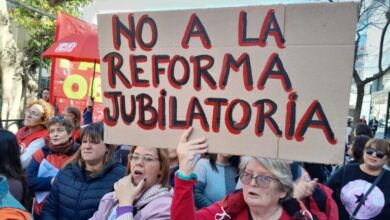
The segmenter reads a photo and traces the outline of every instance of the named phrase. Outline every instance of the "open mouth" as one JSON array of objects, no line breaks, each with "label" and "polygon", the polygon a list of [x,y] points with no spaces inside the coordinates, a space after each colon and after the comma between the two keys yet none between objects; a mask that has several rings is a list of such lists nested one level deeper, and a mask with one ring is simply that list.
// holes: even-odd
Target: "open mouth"
[{"label": "open mouth", "polygon": [[250,196],[257,197],[260,195],[254,192],[250,192],[248,193]]},{"label": "open mouth", "polygon": [[134,176],[133,174],[134,178],[138,178],[137,179],[143,176],[143,172],[139,170],[135,170],[134,172]]}]

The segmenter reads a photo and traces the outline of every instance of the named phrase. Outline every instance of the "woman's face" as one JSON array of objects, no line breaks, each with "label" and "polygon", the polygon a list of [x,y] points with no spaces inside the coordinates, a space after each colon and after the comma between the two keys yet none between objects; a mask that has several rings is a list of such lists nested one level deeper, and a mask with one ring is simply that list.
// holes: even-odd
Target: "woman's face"
[{"label": "woman's face", "polygon": [[76,117],[73,113],[69,112],[66,112],[65,117],[68,119],[74,124],[76,123]]},{"label": "woman's face", "polygon": [[69,134],[66,130],[65,126],[63,126],[58,124],[54,124],[49,127],[49,132],[50,142],[54,145],[60,145],[66,143],[71,139],[72,135],[71,133]]},{"label": "woman's face", "polygon": [[24,125],[27,127],[34,127],[42,124],[43,123],[43,119],[44,110],[42,106],[38,104],[35,104],[29,107],[25,112]]},{"label": "woman's face", "polygon": [[[367,167],[373,170],[375,170],[382,169],[383,165],[387,163],[388,159],[388,158],[386,155],[386,154],[381,158],[380,158],[377,156],[385,152],[379,152],[374,145],[372,145],[370,146],[365,148],[364,151],[363,157],[364,163]],[[370,152],[372,154],[369,154]],[[367,153],[368,151],[369,153]]]},{"label": "woman's face", "polygon": [[103,163],[106,154],[108,150],[102,139],[99,140],[99,142],[93,142],[89,137],[85,135],[82,140],[81,146],[80,147],[81,151],[81,155],[84,161],[90,165],[94,165],[98,164]]},{"label": "woman's face", "polygon": [[[255,179],[252,179],[249,184],[243,184],[243,193],[244,199],[246,203],[250,208],[263,207],[270,208],[279,205],[279,200],[285,197],[287,193],[281,191],[280,186],[280,182],[275,179],[266,178],[270,181],[268,187],[258,184]],[[252,176],[256,177],[260,175],[275,178],[275,176],[260,163],[256,160],[252,159],[246,167],[244,172]]]},{"label": "woman's face", "polygon": [[158,154],[157,149],[153,148],[136,147],[135,151],[131,154],[129,154],[129,160],[131,172],[132,179],[135,184],[137,184],[144,178],[146,178],[146,183],[145,181],[144,190],[158,183],[159,179],[161,175],[161,166],[160,162],[158,158]]}]

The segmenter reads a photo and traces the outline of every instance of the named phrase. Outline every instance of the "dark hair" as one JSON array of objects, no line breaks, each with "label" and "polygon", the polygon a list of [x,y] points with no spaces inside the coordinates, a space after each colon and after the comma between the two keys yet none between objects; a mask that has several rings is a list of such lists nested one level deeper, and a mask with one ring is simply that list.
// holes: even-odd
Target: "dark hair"
[{"label": "dark hair", "polygon": [[50,126],[57,124],[64,127],[68,134],[70,134],[75,129],[72,122],[68,119],[62,116],[55,116],[50,119],[47,125],[47,129],[50,133]]},{"label": "dark hair", "polygon": [[70,106],[66,108],[66,112],[75,115],[76,121],[74,127],[75,125],[75,129],[79,127],[80,127],[81,115],[80,111],[77,107],[71,106]]},{"label": "dark hair", "polygon": [[[100,141],[104,141],[104,127],[102,122],[96,122],[98,123],[93,123],[82,129],[80,135],[80,139],[81,141],[85,137],[89,139],[93,142],[100,143]],[[116,150],[116,146],[115,145],[104,143],[107,148],[107,152],[105,156],[103,161],[103,165],[102,169],[103,169],[112,163],[113,163],[114,159],[113,155]],[[73,158],[70,162],[71,163],[75,163],[80,167],[84,169],[85,169],[85,162],[81,155],[81,145],[80,148],[75,154]],[[101,171],[102,170],[100,170],[90,175],[94,176]]]},{"label": "dark hair", "polygon": [[43,90],[44,91],[46,90],[50,92],[50,89],[46,87],[42,89],[40,93],[41,97],[42,97]]},{"label": "dark hair", "polygon": [[359,135],[355,137],[352,142],[352,155],[355,161],[362,163],[363,161],[363,157],[364,149],[366,144],[370,138],[369,136],[365,135]]},{"label": "dark hair", "polygon": [[356,136],[361,135],[366,135],[372,138],[373,138],[372,130],[371,129],[368,125],[362,123],[358,123],[360,124],[357,124],[355,130],[355,134]]},{"label": "dark hair", "polygon": [[38,95],[39,96],[37,97],[41,99],[42,97],[43,92],[46,90],[50,92],[49,88],[45,87],[46,88],[42,88]]},{"label": "dark hair", "polygon": [[[218,172],[217,165],[216,167],[216,162],[218,154],[212,153],[210,153],[208,157],[209,157],[209,161],[211,166],[214,171]],[[229,159],[228,161],[231,166],[238,168],[240,162],[240,158],[241,157],[232,155]]]},{"label": "dark hair", "polygon": [[27,184],[22,167],[20,159],[20,148],[17,141],[16,136],[11,132],[7,130],[0,129],[0,174],[6,176],[8,179],[11,178],[18,180],[22,183],[23,189],[23,196],[21,201],[23,205],[27,205],[28,199],[28,189]]}]

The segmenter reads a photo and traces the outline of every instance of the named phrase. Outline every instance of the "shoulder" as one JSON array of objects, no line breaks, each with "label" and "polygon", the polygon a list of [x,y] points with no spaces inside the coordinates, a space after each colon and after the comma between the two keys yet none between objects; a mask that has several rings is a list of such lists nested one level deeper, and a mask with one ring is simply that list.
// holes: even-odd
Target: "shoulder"
[{"label": "shoulder", "polygon": [[158,218],[159,219],[170,219],[170,215],[171,215],[170,211],[172,203],[172,193],[168,192],[162,196],[151,201],[141,210],[140,215],[143,219],[149,219],[153,218],[154,219]]},{"label": "shoulder", "polygon": [[105,173],[113,176],[123,176],[125,174],[126,170],[126,168],[122,165],[119,163],[115,163],[108,166],[110,167],[107,168]]},{"label": "shoulder", "polygon": [[65,165],[58,173],[55,179],[63,177],[68,178],[71,176],[76,176],[76,171],[79,171],[81,174],[81,169],[77,164],[73,163],[68,163],[70,164]]},{"label": "shoulder", "polygon": [[167,192],[163,195],[162,196],[152,200],[152,201],[148,203],[148,207],[149,205],[154,206],[159,206],[164,205],[170,207],[172,202],[172,198],[173,196],[171,192],[169,192],[171,191]]},{"label": "shoulder", "polygon": [[32,140],[28,146],[29,148],[32,147],[37,147],[41,148],[45,146],[46,144],[44,137],[37,137],[39,138],[33,140],[33,142]]},{"label": "shoulder", "polygon": [[386,169],[384,169],[383,179],[385,179],[385,181],[389,181],[390,183],[390,171]]},{"label": "shoulder", "polygon": [[[32,219],[28,212],[19,209],[13,208],[4,208],[0,209],[0,216],[4,217],[4,219],[11,219],[26,220],[30,220]],[[3,219],[2,217],[1,219]]]},{"label": "shoulder", "polygon": [[114,191],[112,192],[106,193],[101,199],[101,203],[110,204],[116,203],[114,202],[117,201],[116,196],[115,198],[115,193]]},{"label": "shoulder", "polygon": [[196,164],[196,168],[204,168],[211,167],[209,160],[210,159],[202,158],[201,159],[200,158]]}]

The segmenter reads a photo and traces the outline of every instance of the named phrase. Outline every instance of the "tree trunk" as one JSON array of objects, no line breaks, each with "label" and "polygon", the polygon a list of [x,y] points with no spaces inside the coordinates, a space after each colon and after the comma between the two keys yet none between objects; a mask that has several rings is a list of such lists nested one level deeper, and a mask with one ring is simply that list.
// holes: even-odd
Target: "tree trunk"
[{"label": "tree trunk", "polygon": [[[0,0],[0,85],[2,94],[1,99],[2,103],[1,110],[1,120],[16,120],[21,118],[21,113],[24,107],[23,82],[23,69],[21,63],[23,55],[18,49],[16,44],[10,31],[10,23],[7,9],[6,0]],[[18,128],[16,122],[3,122],[3,127],[15,132]]]},{"label": "tree trunk", "polygon": [[357,96],[356,103],[353,120],[353,125],[355,125],[359,122],[362,106],[364,96],[364,92],[365,84],[356,84],[357,90]]}]

